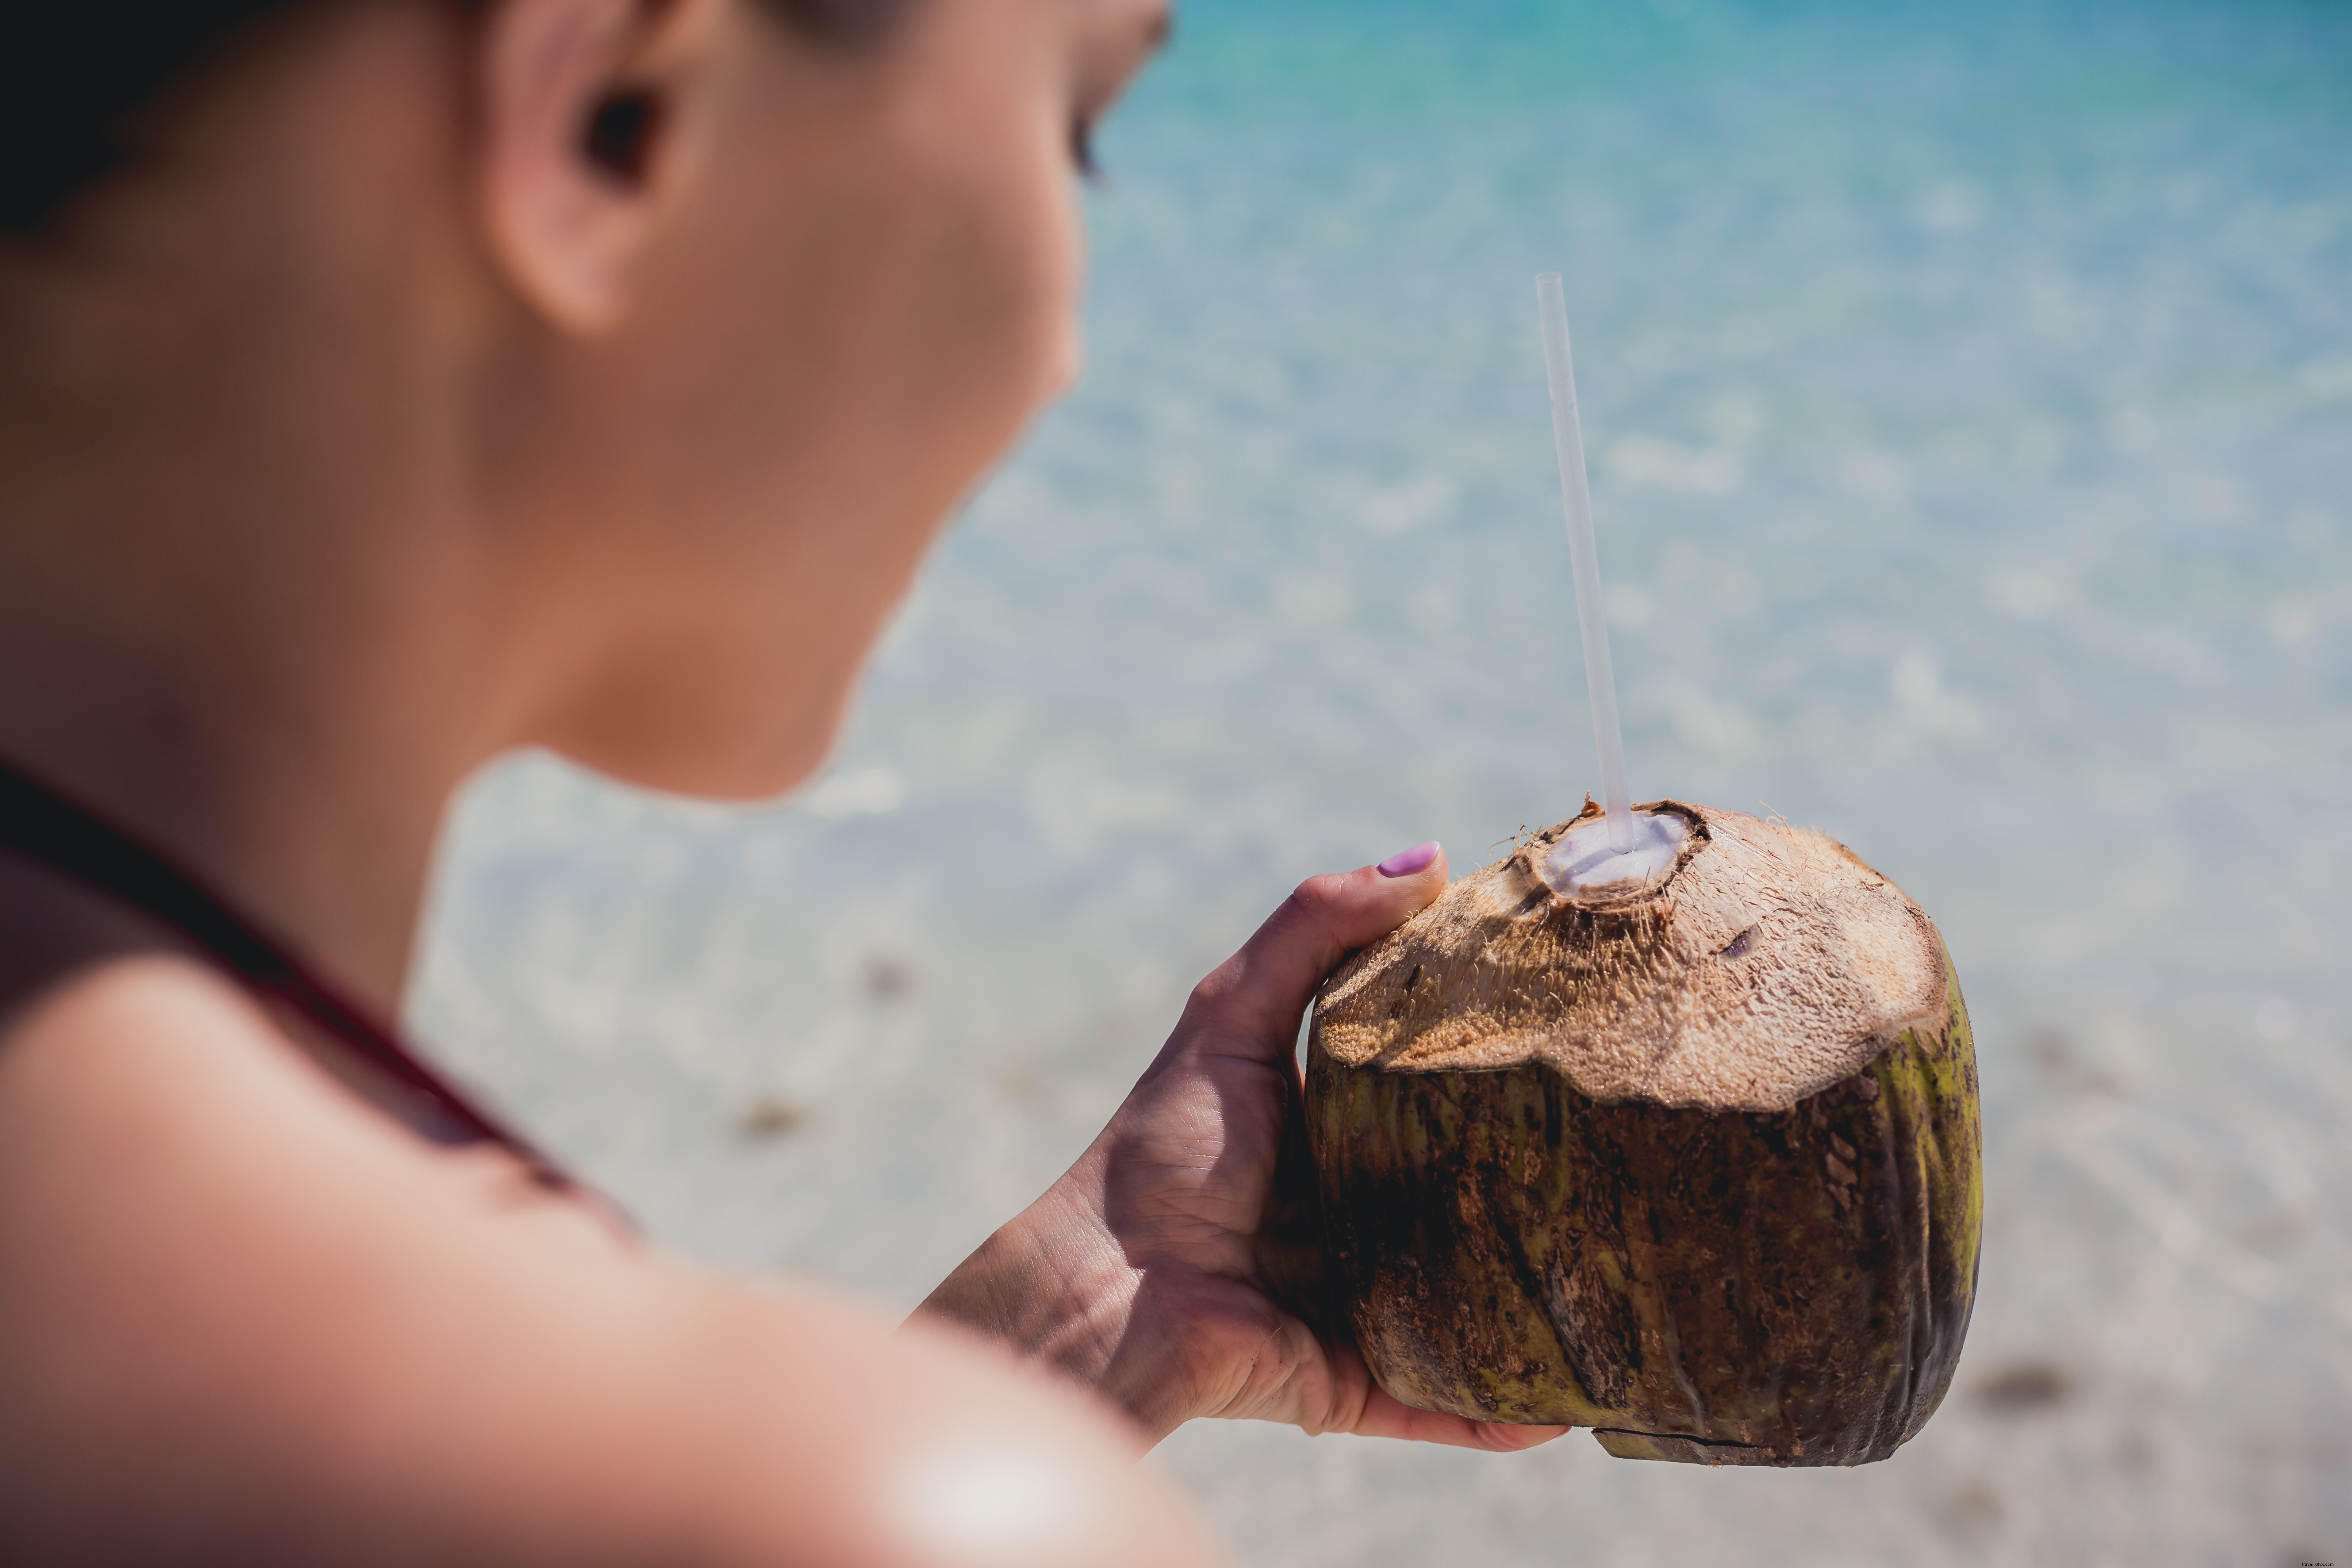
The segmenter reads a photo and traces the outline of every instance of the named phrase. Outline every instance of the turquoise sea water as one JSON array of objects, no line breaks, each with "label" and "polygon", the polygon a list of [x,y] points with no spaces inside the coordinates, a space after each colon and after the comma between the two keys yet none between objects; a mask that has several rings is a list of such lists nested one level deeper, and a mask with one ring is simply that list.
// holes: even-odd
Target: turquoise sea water
[{"label": "turquoise sea water", "polygon": [[415,1014],[447,1055],[679,1248],[912,1300],[1075,1155],[1166,1032],[1185,990],[1300,878],[1441,836],[1464,871],[1595,785],[1532,301],[1538,270],[1565,273],[1635,792],[1775,812],[1834,833],[1905,886],[1942,924],[1977,1016],[1986,1096],[1989,1226],[1978,1316],[1954,1394],[1926,1434],[1887,1464],[1847,1473],[1716,1472],[1607,1460],[1583,1436],[1508,1460],[1206,1423],[1162,1447],[1246,1563],[2291,1563],[2352,1559],[2352,9],[2337,4],[1616,5],[1192,0],[1175,47],[1105,135],[1087,376],[960,520],[881,656],[835,768],[793,803],[751,815],[660,806],[530,762],[483,780],[455,824]]}]

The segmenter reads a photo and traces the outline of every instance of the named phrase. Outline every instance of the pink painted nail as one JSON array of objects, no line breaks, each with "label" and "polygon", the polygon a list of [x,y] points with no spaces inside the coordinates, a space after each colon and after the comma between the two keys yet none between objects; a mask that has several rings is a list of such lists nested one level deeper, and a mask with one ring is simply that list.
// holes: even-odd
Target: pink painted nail
[{"label": "pink painted nail", "polygon": [[1440,844],[1436,841],[1429,841],[1398,853],[1379,864],[1377,868],[1383,877],[1393,879],[1411,875],[1419,872],[1433,863],[1440,852]]}]

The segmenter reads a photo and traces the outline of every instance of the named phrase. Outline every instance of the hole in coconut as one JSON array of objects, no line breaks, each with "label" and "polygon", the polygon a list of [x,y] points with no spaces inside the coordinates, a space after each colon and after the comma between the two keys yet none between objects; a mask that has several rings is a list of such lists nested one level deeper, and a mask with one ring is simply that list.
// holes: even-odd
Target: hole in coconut
[{"label": "hole in coconut", "polygon": [[1681,815],[1671,812],[1638,812],[1633,816],[1634,845],[1622,852],[1610,846],[1607,818],[1599,816],[1571,827],[1543,858],[1538,871],[1547,885],[1562,897],[1595,896],[1618,897],[1643,892],[1662,884],[1675,868],[1689,825]]},{"label": "hole in coconut", "polygon": [[1721,952],[1719,956],[1727,960],[1737,960],[1746,955],[1754,945],[1760,930],[1760,926],[1749,926],[1732,939]]}]

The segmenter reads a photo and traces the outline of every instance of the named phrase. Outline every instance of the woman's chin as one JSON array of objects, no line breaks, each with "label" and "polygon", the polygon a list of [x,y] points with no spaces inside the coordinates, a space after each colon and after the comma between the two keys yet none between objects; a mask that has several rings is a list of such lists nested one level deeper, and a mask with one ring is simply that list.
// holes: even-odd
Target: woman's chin
[{"label": "woman's chin", "polygon": [[551,749],[570,762],[609,779],[637,789],[708,803],[755,805],[772,803],[806,783],[822,765],[831,749],[833,735],[830,726],[820,735],[779,737],[761,745],[754,724],[733,727],[723,739],[697,743],[697,738],[670,731],[658,737],[639,734],[625,744],[608,736],[602,744],[575,740],[553,744]]},{"label": "woman's chin", "polygon": [[824,760],[821,752],[785,763],[771,759],[674,759],[658,765],[617,768],[589,763],[596,771],[638,789],[709,804],[756,806],[772,804],[804,784]]}]

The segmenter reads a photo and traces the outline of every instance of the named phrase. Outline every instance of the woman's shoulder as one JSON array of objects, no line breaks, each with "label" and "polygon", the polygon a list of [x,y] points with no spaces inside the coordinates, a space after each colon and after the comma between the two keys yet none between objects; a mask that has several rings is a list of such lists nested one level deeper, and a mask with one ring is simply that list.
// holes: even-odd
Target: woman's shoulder
[{"label": "woman's shoulder", "polygon": [[32,1262],[68,1227],[82,1227],[73,1245],[85,1256],[103,1250],[140,1205],[195,1201],[209,1188],[229,1186],[236,1162],[276,1161],[291,1185],[331,1182],[337,1159],[304,1166],[297,1151],[341,1151],[406,1142],[409,1135],[352,1095],[242,985],[173,932],[98,892],[12,858],[0,857],[0,1271]]},{"label": "woman's shoulder", "polygon": [[0,1213],[27,1184],[85,1202],[161,1165],[186,1179],[197,1171],[192,1140],[219,1134],[256,1147],[268,1142],[273,1116],[299,1123],[333,1110],[333,1082],[243,987],[174,931],[104,894],[42,868],[0,853]]},{"label": "woman's shoulder", "polygon": [[[81,1209],[92,1224],[112,1224],[108,1204],[193,1201],[213,1187],[222,1202],[249,1204],[248,1217],[293,1201],[315,1203],[352,1183],[383,1188],[419,1180],[427,1190],[451,1173],[473,1198],[479,1184],[543,1190],[519,1159],[492,1145],[454,1151],[434,1147],[374,1103],[366,1065],[307,1037],[301,1019],[281,1016],[177,932],[96,890],[0,854],[0,1251],[20,1241],[15,1200],[37,1190],[46,1213]],[[215,1257],[235,1239],[214,1238]]]},{"label": "woman's shoulder", "polygon": [[64,985],[135,958],[176,959],[193,969],[193,952],[177,935],[124,905],[64,875],[0,848],[0,1042],[16,1035],[37,1003]]},{"label": "woman's shoulder", "polygon": [[436,1148],[349,1092],[229,976],[102,910],[18,896],[5,905],[19,991],[0,1022],[0,1561],[347,1561],[354,1540],[396,1557],[456,1564],[521,1561],[812,1562],[929,1568],[972,1562],[976,1544],[1039,1568],[1204,1563],[1211,1557],[1180,1504],[1131,1468],[1141,1436],[1051,1381],[929,1326],[896,1332],[874,1311],[788,1289],[748,1287],[622,1242],[586,1207],[554,1195],[496,1145]]}]

